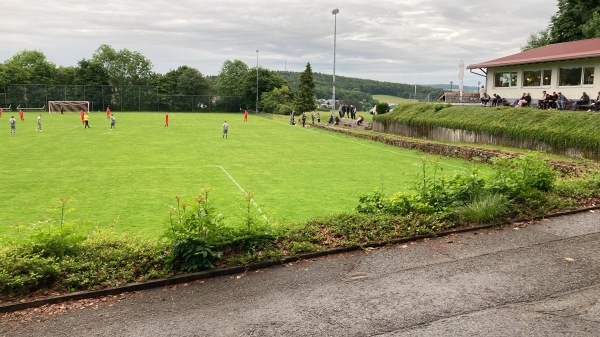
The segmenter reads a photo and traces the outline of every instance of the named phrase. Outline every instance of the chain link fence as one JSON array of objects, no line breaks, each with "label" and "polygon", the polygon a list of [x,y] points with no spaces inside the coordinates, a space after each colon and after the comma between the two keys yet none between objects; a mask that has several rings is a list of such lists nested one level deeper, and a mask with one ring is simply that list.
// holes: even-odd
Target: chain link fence
[{"label": "chain link fence", "polygon": [[125,86],[91,85],[55,85],[33,84],[24,84],[20,85],[4,85],[4,92],[0,94],[0,103],[2,107],[15,111],[19,109],[32,110],[47,110],[47,101],[90,101],[90,111],[104,111],[110,106],[111,111],[122,111],[205,112],[239,112],[241,108],[241,98],[234,96],[199,95],[160,95],[157,87],[132,85]]}]

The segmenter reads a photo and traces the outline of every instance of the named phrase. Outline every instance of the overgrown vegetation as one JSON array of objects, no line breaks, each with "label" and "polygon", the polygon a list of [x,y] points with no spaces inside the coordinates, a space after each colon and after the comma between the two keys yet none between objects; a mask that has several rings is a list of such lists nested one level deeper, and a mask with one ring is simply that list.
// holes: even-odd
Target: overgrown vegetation
[{"label": "overgrown vegetation", "polygon": [[393,112],[382,115],[375,116],[374,120],[385,125],[400,124],[422,128],[437,127],[483,132],[495,136],[501,136],[516,140],[530,140],[539,141],[560,149],[577,148],[595,153],[600,153],[600,134],[596,131],[600,129],[600,120],[597,113],[566,111],[552,111],[529,108],[516,109],[508,107],[483,108],[468,106],[452,106],[444,104],[418,103],[404,103],[396,107]]},{"label": "overgrown vegetation", "polygon": [[199,195],[189,198],[175,197],[175,204],[167,217],[165,235],[158,241],[117,235],[110,228],[84,232],[74,223],[67,221],[69,198],[61,199],[58,207],[45,220],[27,227],[22,227],[18,237],[12,238],[0,247],[0,295],[4,300],[46,292],[64,292],[95,289],[218,267],[241,265],[259,261],[278,260],[283,257],[341,247],[437,233],[448,228],[475,223],[480,224],[495,224],[518,218],[527,219],[596,202],[600,196],[600,171],[590,171],[578,178],[559,178],[546,163],[529,156],[523,158],[497,159],[494,163],[495,170],[492,175],[482,176],[476,168],[449,176],[442,175],[440,165],[435,161],[423,158],[419,175],[412,192],[397,193],[387,196],[380,190],[362,195],[354,213],[331,214],[285,228],[270,223],[254,202],[252,192],[244,192],[245,201],[241,208],[241,226],[229,226],[209,197],[210,188],[203,187]]}]

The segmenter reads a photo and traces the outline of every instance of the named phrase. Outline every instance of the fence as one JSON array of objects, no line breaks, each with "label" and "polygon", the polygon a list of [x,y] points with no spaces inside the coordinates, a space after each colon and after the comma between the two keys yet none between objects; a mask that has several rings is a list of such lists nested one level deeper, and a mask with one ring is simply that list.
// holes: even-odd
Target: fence
[{"label": "fence", "polygon": [[153,86],[142,86],[132,85],[128,86],[90,85],[56,85],[34,84],[22,84],[20,85],[4,85],[4,93],[0,93],[0,106],[27,109],[34,109],[45,107],[48,101],[90,101],[90,111],[104,111],[109,105],[112,111],[154,111],[205,112],[240,112],[241,104],[241,97],[233,96],[201,95],[163,95],[158,93],[158,88]]}]

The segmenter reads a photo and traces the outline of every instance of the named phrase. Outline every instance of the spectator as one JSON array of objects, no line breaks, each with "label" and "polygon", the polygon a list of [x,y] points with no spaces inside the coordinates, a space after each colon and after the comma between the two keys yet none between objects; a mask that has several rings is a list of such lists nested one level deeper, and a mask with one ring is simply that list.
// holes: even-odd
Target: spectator
[{"label": "spectator", "polygon": [[590,100],[589,96],[585,93],[587,92],[583,92],[583,93],[579,100],[575,101],[573,105],[573,109],[571,110],[575,111],[577,110],[577,106],[580,105],[584,105],[589,104]]},{"label": "spectator", "polygon": [[525,107],[530,105],[531,101],[531,97],[530,93],[526,93],[518,102],[517,106],[520,107]]},{"label": "spectator", "polygon": [[364,117],[361,115],[359,115],[357,121],[357,126],[361,126],[363,121],[364,121]]},{"label": "spectator", "polygon": [[523,100],[526,95],[526,93],[523,93],[521,97],[522,98],[520,98],[516,100],[515,100],[513,105],[516,107],[520,106],[519,105],[519,103],[522,99]]},{"label": "spectator", "polygon": [[538,101],[538,109],[546,109],[547,99],[548,101],[548,95],[546,91],[544,90],[541,97]]},{"label": "spectator", "polygon": [[598,95],[596,99],[591,105],[590,110],[589,108],[588,112],[593,111],[599,112],[600,102],[600,92],[598,92]]},{"label": "spectator", "polygon": [[548,95],[548,99],[547,106],[548,110],[554,109],[555,110],[557,109],[557,105],[558,95],[556,92],[553,92],[552,95]]},{"label": "spectator", "polygon": [[493,94],[493,97],[491,101],[491,106],[498,106],[498,103],[501,102],[502,102],[502,98],[499,96],[501,95]]},{"label": "spectator", "polygon": [[484,95],[481,99],[481,103],[483,106],[487,106],[487,104],[488,104],[490,100],[490,96],[486,93],[484,93]]},{"label": "spectator", "polygon": [[483,105],[483,100],[485,96],[487,93],[484,86],[481,86],[480,90],[479,88],[479,93],[480,99],[482,102]]},{"label": "spectator", "polygon": [[568,99],[560,92],[557,93],[558,97],[556,103],[558,110],[563,110],[565,109],[568,102]]}]

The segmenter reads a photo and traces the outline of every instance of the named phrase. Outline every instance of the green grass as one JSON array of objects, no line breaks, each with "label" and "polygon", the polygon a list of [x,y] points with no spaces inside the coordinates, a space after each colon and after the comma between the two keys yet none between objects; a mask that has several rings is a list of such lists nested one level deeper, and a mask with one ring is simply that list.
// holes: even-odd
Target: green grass
[{"label": "green grass", "polygon": [[381,103],[396,104],[411,102],[415,101],[413,100],[395,96],[387,95],[373,95],[372,97],[377,100]]},{"label": "green grass", "polygon": [[[43,132],[36,132],[35,114],[27,113],[24,122],[17,121],[17,136],[9,136],[8,116],[5,112],[0,122],[5,129],[0,132],[0,183],[3,192],[0,201],[0,235],[16,235],[15,225],[27,225],[43,220],[57,208],[61,198],[71,198],[66,219],[79,221],[85,225],[104,227],[114,225],[117,232],[141,233],[152,238],[163,232],[170,207],[176,205],[175,196],[192,197],[199,194],[201,185],[212,188],[210,195],[216,207],[230,223],[237,223],[245,201],[241,189],[255,192],[255,201],[272,220],[278,222],[296,222],[332,212],[350,211],[358,204],[358,195],[382,186],[385,193],[410,190],[420,169],[422,153],[392,147],[312,128],[287,125],[287,120],[260,118],[251,115],[247,123],[242,122],[242,114],[170,114],[170,128],[163,127],[164,115],[160,113],[117,113],[117,128],[112,132],[104,113],[91,113],[90,129],[84,129],[77,114],[43,114]],[[474,165],[457,159],[441,158],[440,164],[448,174]],[[221,125],[226,118],[230,126],[229,139],[221,139]]]}]

